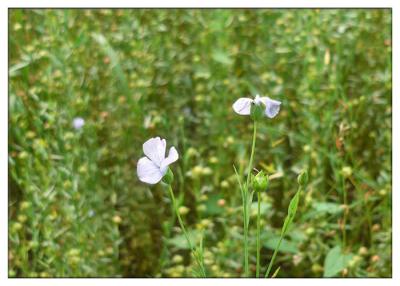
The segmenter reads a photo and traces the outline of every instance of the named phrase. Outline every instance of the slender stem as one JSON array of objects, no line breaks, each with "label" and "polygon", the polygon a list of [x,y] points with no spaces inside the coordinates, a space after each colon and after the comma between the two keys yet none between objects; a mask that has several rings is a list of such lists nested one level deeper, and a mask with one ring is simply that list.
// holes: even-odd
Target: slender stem
[{"label": "slender stem", "polygon": [[247,252],[248,254],[247,245],[247,233],[246,229],[247,221],[246,211],[247,207],[246,208],[247,204],[246,196],[247,198],[246,186],[244,186],[242,185],[240,177],[234,165],[233,165],[238,183],[240,188],[242,201],[242,206],[243,222],[244,242],[244,259],[245,271],[247,268],[246,269],[247,263],[246,265],[247,257]]},{"label": "slender stem", "polygon": [[268,278],[270,272],[275,259],[278,251],[280,247],[284,235],[281,235],[280,239],[279,239],[277,247],[275,249],[272,257],[267,270],[265,276],[265,278]]},{"label": "slender stem", "polygon": [[258,193],[258,200],[257,219],[257,257],[256,262],[257,260],[256,269],[256,277],[259,278],[260,266],[260,210],[261,198],[261,194],[260,192],[256,192]]},{"label": "slender stem", "polygon": [[168,189],[170,194],[174,209],[179,222],[181,228],[192,252],[202,273],[203,277],[206,277],[204,266],[200,257],[198,257],[196,250],[192,243],[187,231],[185,227],[182,219],[180,215],[178,207],[171,185],[168,185]]},{"label": "slender stem", "polygon": [[347,241],[346,234],[346,229],[347,211],[347,194],[345,184],[345,180],[342,176],[342,186],[343,198],[344,210],[343,215],[342,234],[342,243],[343,247],[342,250],[344,253],[346,246],[346,239]]},{"label": "slender stem", "polygon": [[252,144],[249,163],[248,170],[247,179],[246,184],[244,190],[243,200],[244,206],[243,204],[244,220],[244,251],[245,269],[245,273],[246,277],[249,277],[249,265],[248,234],[248,229],[249,207],[249,201],[248,203],[249,196],[248,198],[250,182],[254,154],[256,138],[257,128],[257,123],[258,122],[254,121],[254,126],[253,133]]},{"label": "slender stem", "polygon": [[[298,200],[295,207],[294,205],[294,210],[290,208],[290,204],[289,206],[288,213],[287,217],[286,217],[282,228],[280,237],[277,245],[275,249],[272,257],[266,272],[265,274],[265,278],[268,278],[269,274],[271,270],[277,254],[279,250],[282,241],[288,229],[292,223],[297,210],[297,208]],[[300,185],[299,187],[294,197],[293,197],[291,203],[296,196],[300,196],[302,191],[302,187]]]},{"label": "slender stem", "polygon": [[248,222],[247,215],[248,195],[247,186],[243,191],[243,211],[244,231],[244,256],[245,272],[245,276],[247,277],[249,276],[248,253],[248,231],[247,220]]},{"label": "slender stem", "polygon": [[[345,179],[346,178],[342,177],[342,182],[343,202],[344,208],[343,212],[342,231],[342,253],[345,253],[346,251],[347,238],[346,235],[346,230],[347,210],[347,195],[346,188],[345,183],[346,185]],[[345,257],[346,256],[342,255],[342,262],[345,266]],[[342,271],[342,277],[345,277],[344,273]]]},{"label": "slender stem", "polygon": [[253,137],[252,141],[252,145],[250,158],[248,170],[246,185],[247,189],[247,191],[250,183],[251,172],[252,170],[253,160],[255,148],[256,139],[257,127],[257,121],[254,121]]}]

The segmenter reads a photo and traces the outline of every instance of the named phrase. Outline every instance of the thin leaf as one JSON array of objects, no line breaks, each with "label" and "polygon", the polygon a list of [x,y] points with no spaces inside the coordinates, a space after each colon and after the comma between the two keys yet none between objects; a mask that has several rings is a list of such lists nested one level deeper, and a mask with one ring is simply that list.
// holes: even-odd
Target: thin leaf
[{"label": "thin leaf", "polygon": [[275,271],[271,277],[272,278],[278,277],[277,276],[280,270],[280,265]]}]

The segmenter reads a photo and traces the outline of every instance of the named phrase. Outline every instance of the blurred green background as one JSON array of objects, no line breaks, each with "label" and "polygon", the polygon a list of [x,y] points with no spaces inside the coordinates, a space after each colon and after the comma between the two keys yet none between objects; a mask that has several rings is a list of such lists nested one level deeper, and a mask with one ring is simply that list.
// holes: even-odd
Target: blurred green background
[{"label": "blurred green background", "polygon": [[[259,126],[255,158],[256,169],[265,171],[272,176],[268,192],[263,194],[262,211],[262,263],[264,272],[276,244],[289,201],[297,189],[296,176],[304,166],[310,171],[310,183],[301,200],[294,226],[284,241],[275,266],[281,266],[277,277],[391,277],[391,258],[391,10],[386,9],[224,9],[105,10],[97,9],[30,10],[10,9],[9,18],[9,277],[191,277],[194,264],[171,209],[168,193],[159,185],[152,187],[139,182],[136,173],[136,161],[143,156],[142,145],[149,137],[160,136],[178,149],[180,160],[172,166],[176,178],[174,188],[182,206],[180,210],[188,227],[195,237],[204,232],[205,260],[209,277],[239,277],[243,275],[242,218],[240,193],[234,176],[233,163],[242,173],[247,165],[252,131],[251,119],[234,114],[231,106],[237,98],[258,93],[282,101],[282,110],[274,120],[265,119]],[[251,218],[251,268],[255,272],[255,219]],[[344,255],[336,252],[342,242],[343,226],[348,236]],[[73,129],[72,120],[78,117],[85,119],[85,125],[79,130]],[[343,225],[343,212],[348,212],[348,218]],[[344,190],[347,194],[347,205],[343,205]],[[332,261],[344,261],[333,266]]]}]

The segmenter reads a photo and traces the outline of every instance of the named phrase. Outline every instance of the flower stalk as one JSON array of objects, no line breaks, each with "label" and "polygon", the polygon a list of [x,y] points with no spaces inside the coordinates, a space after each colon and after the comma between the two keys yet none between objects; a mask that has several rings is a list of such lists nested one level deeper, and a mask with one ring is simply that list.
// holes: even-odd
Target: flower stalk
[{"label": "flower stalk", "polygon": [[257,196],[258,201],[257,216],[257,235],[256,233],[257,244],[256,249],[257,247],[256,264],[256,278],[259,278],[260,268],[260,253],[261,249],[260,238],[261,234],[260,217],[261,217],[260,212],[261,197],[261,193],[260,192],[256,192],[258,193],[258,198]]},{"label": "flower stalk", "polygon": [[177,217],[182,231],[185,237],[193,255],[199,267],[201,277],[206,277],[206,273],[204,265],[202,241],[201,240],[199,251],[195,248],[185,227],[179,211],[179,207],[177,203],[171,186],[174,179],[174,175],[172,171],[168,166],[179,159],[179,155],[174,146],[170,148],[168,156],[166,158],[166,140],[159,137],[148,139],[143,145],[143,151],[146,157],[142,157],[138,162],[137,167],[137,173],[140,181],[153,185],[161,181],[168,189],[171,198],[173,210]]},{"label": "flower stalk", "polygon": [[257,229],[256,238],[257,244],[256,249],[257,247],[256,264],[256,275],[257,279],[259,277],[260,269],[260,258],[261,244],[260,240],[261,232],[261,210],[260,212],[261,206],[261,192],[266,191],[267,188],[269,183],[269,176],[265,175],[263,171],[260,171],[253,179],[253,190],[257,192],[258,196],[257,197],[258,204],[257,205]]},{"label": "flower stalk", "polygon": [[166,184],[170,195],[174,212],[175,212],[182,231],[184,235],[191,250],[192,254],[196,261],[200,270],[200,272],[201,276],[205,278],[206,277],[206,273],[202,257],[196,250],[184,225],[183,221],[179,212],[179,207],[176,201],[173,190],[171,186],[171,184]]},{"label": "flower stalk", "polygon": [[[245,276],[249,278],[249,241],[248,237],[249,223],[249,216],[250,208],[254,191],[258,192],[257,224],[257,253],[256,274],[259,278],[260,268],[260,256],[261,246],[260,239],[261,233],[260,218],[261,214],[260,213],[261,197],[260,192],[267,187],[268,179],[264,174],[259,174],[258,178],[253,181],[252,190],[250,190],[250,185],[252,176],[253,162],[257,132],[257,125],[259,121],[266,117],[269,118],[274,118],[279,113],[281,102],[267,97],[262,97],[257,94],[254,98],[240,98],[233,103],[232,107],[235,112],[240,115],[250,115],[253,121],[253,135],[250,156],[246,183],[242,184],[241,179],[234,165],[234,168],[241,192],[242,197],[243,211],[244,260],[244,268]],[[255,186],[259,183],[265,184],[263,189],[261,185]]]},{"label": "flower stalk", "polygon": [[248,238],[249,220],[250,204],[249,200],[250,194],[249,190],[253,160],[254,156],[256,139],[257,131],[257,121],[254,121],[253,129],[253,133],[252,144],[249,163],[247,176],[246,185],[244,186],[243,199],[244,226],[244,255],[245,273],[246,277],[249,277],[249,243]]}]

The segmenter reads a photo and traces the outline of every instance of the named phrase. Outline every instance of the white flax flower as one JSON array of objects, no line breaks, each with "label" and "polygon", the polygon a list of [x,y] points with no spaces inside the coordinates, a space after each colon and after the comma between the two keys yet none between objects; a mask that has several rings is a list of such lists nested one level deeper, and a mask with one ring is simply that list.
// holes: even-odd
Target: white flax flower
[{"label": "white flax flower", "polygon": [[248,98],[240,98],[236,100],[232,107],[237,114],[242,115],[250,115],[251,113],[251,108],[252,104],[257,105],[261,105],[265,108],[264,115],[270,118],[274,118],[278,113],[280,109],[281,102],[276,100],[271,99],[268,97],[261,97],[257,94],[254,99]]},{"label": "white flax flower", "polygon": [[77,117],[73,119],[72,125],[74,129],[78,130],[82,128],[85,124],[85,120],[84,119],[80,117]]},{"label": "white flax flower", "polygon": [[177,160],[179,156],[177,151],[174,146],[169,149],[169,153],[167,157],[165,157],[166,153],[166,140],[159,137],[155,137],[148,140],[143,144],[143,151],[146,156],[141,158],[138,162],[137,167],[137,172],[139,179],[143,182],[150,184],[155,184],[159,182],[163,177],[167,173],[169,165]]}]

